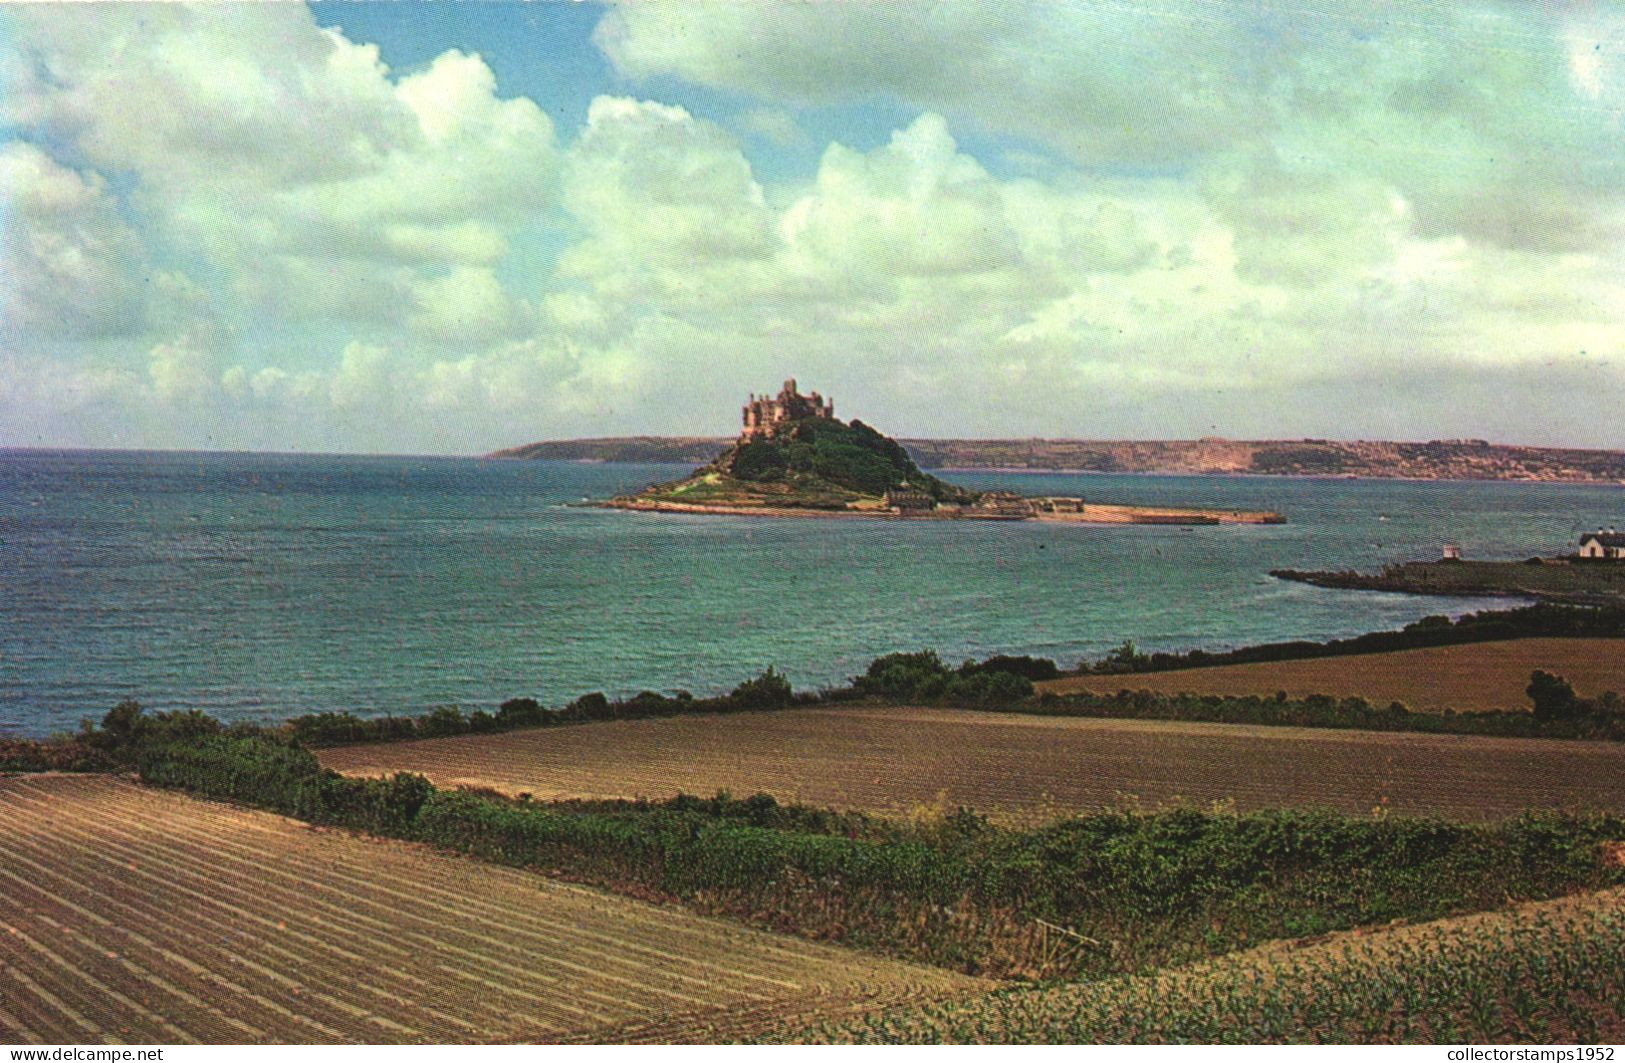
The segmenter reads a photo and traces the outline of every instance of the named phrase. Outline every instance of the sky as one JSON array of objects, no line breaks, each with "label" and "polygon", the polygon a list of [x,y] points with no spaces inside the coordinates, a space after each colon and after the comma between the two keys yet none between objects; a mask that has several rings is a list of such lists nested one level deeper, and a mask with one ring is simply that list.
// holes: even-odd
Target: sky
[{"label": "sky", "polygon": [[1437,0],[1046,0],[1029,4],[900,0],[819,4],[688,0],[670,3],[35,4],[0,9],[0,445],[469,454],[551,437],[732,433],[747,392],[774,392],[787,376],[835,398],[836,410],[899,436],[1137,438],[1485,438],[1500,442],[1625,448],[1625,5]]}]

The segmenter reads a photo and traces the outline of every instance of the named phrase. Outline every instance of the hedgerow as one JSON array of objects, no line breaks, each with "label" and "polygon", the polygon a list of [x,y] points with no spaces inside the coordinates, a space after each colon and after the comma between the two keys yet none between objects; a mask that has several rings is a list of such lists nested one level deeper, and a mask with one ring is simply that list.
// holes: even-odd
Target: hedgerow
[{"label": "hedgerow", "polygon": [[[797,694],[783,675],[771,667],[719,697],[697,698],[683,690],[668,695],[645,690],[629,698],[612,700],[599,691],[583,695],[554,711],[531,698],[516,698],[503,702],[496,714],[477,712],[466,715],[454,706],[441,706],[422,716],[359,717],[345,712],[326,712],[295,717],[283,725],[290,736],[307,746],[319,747],[496,732],[598,721],[653,718],[695,713],[731,713],[780,709],[801,705],[837,703],[864,696],[883,696],[895,700],[974,707],[1007,706],[1032,696],[1031,676],[1052,677],[1058,674],[1054,662],[1039,658],[996,656],[951,670],[930,652],[923,654],[898,654],[876,660],[867,676],[857,678],[851,688]],[[913,676],[889,687],[870,678],[878,669],[887,669],[898,659],[930,659],[930,676]]]},{"label": "hedgerow", "polygon": [[290,737],[310,747],[442,737],[474,733],[489,733],[608,720],[642,719],[690,713],[726,713],[778,709],[821,700],[820,696],[794,693],[788,680],[770,666],[762,674],[741,683],[726,695],[700,699],[682,690],[669,695],[645,690],[630,698],[613,701],[600,692],[584,694],[557,710],[549,709],[533,698],[513,698],[503,702],[495,714],[481,711],[465,714],[457,706],[440,706],[421,716],[360,717],[346,712],[326,712],[295,717],[283,725]]},{"label": "hedgerow", "polygon": [[1010,711],[1043,715],[1122,719],[1162,720],[1492,736],[1625,741],[1625,705],[1612,691],[1593,699],[1576,699],[1563,713],[1507,711],[1465,712],[1412,712],[1396,701],[1381,707],[1359,697],[1339,698],[1321,695],[1290,699],[1283,692],[1271,697],[1158,692],[1126,689],[1110,694],[1081,692],[1062,695],[1046,692],[1035,699],[1010,707]]},{"label": "hedgerow", "polygon": [[103,772],[111,770],[117,765],[105,752],[78,739],[67,739],[40,741],[25,739],[0,739],[0,772]]},{"label": "hedgerow", "polygon": [[352,779],[322,767],[308,750],[261,736],[236,737],[214,735],[192,742],[148,745],[139,752],[137,767],[143,782],[268,809],[314,823],[350,827],[375,833],[409,836],[420,809],[435,789],[424,777],[401,772],[387,779]]},{"label": "hedgerow", "polygon": [[[880,826],[847,814],[784,810],[765,794],[745,800],[544,804],[437,790],[419,775],[353,780],[322,768],[307,750],[263,736],[212,735],[143,749],[138,763],[143,781],[280,812],[309,821],[415,840],[485,859],[647,895],[654,894],[773,927],[981,973],[1043,977],[1121,974],[1227,951],[1246,943],[1406,918],[1427,918],[1622,881],[1624,871],[1599,859],[1602,842],[1625,838],[1625,822],[1615,816],[1528,816],[1488,826],[1401,819],[1360,819],[1321,812],[1281,811],[1232,815],[1184,810],[1083,816],[1027,832],[995,828],[967,811],[928,827]],[[1059,956],[1051,954],[1040,919],[1096,944]]]}]

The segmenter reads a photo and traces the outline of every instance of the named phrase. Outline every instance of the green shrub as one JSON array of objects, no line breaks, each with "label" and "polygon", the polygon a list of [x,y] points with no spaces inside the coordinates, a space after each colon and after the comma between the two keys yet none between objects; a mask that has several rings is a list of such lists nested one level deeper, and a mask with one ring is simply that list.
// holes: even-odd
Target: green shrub
[{"label": "green shrub", "polygon": [[961,675],[966,675],[990,672],[1001,672],[1013,674],[1035,682],[1057,678],[1060,674],[1058,667],[1052,659],[1023,656],[994,655],[980,662],[966,662],[959,670]]},{"label": "green shrub", "polygon": [[728,701],[737,708],[751,710],[784,708],[792,703],[793,691],[789,680],[769,666],[762,674],[739,684],[728,696]]},{"label": "green shrub", "polygon": [[733,461],[732,474],[740,480],[761,482],[782,479],[788,463],[783,449],[766,440],[757,439],[742,445],[736,451]]},{"label": "green shrub", "polygon": [[934,650],[915,653],[894,653],[872,660],[864,675],[855,678],[852,685],[863,694],[898,701],[923,700],[933,699],[943,693],[952,674]]},{"label": "green shrub", "polygon": [[550,714],[541,703],[532,698],[512,698],[503,702],[499,708],[497,716],[499,722],[505,728],[513,728],[542,725],[550,722]]},{"label": "green shrub", "polygon": [[177,710],[148,714],[138,702],[127,699],[120,702],[104,716],[99,728],[85,724],[79,736],[80,743],[103,752],[112,761],[127,764],[133,762],[143,747],[150,744],[191,740],[220,732],[222,726],[211,717],[197,710]]},{"label": "green shrub", "polygon": [[1019,704],[1031,697],[1034,688],[1032,682],[1024,676],[1004,671],[991,671],[956,676],[947,682],[943,697],[950,702],[978,707],[1003,707]]},{"label": "green shrub", "polygon": [[613,718],[613,714],[608,698],[600,692],[591,692],[575,699],[567,705],[563,711],[565,718],[573,720],[597,720]]},{"label": "green shrub", "polygon": [[0,772],[104,772],[113,770],[119,765],[106,751],[86,743],[82,738],[72,738],[42,741],[0,738]]},{"label": "green shrub", "polygon": [[979,664],[968,662],[956,672],[949,669],[933,650],[914,653],[895,653],[878,658],[871,663],[865,674],[854,679],[853,686],[858,693],[896,702],[925,703],[941,702],[979,707],[1009,707],[1028,700],[1033,692],[1032,682],[1024,673],[1030,671],[1043,671],[1043,663],[1053,668],[1053,662],[1037,662],[1032,658],[993,657]]},{"label": "green shrub", "polygon": [[1577,696],[1572,686],[1562,677],[1540,670],[1535,670],[1526,691],[1532,702],[1534,715],[1542,720],[1569,719],[1585,714],[1587,706]]},{"label": "green shrub", "polygon": [[309,751],[262,736],[241,737],[213,736],[198,741],[148,745],[141,750],[137,767],[144,782],[266,809],[315,823],[346,826],[383,834],[407,836],[422,804],[434,790],[424,777],[401,772],[387,779],[350,779],[324,768]]},{"label": "green shrub", "polygon": [[429,738],[458,735],[469,732],[471,728],[468,720],[457,706],[436,706],[427,714],[417,719],[416,732],[419,737]]},{"label": "green shrub", "polygon": [[[324,712],[301,716],[289,721],[288,726],[291,735],[300,742],[312,746],[330,746],[379,740],[385,728],[383,721],[378,719],[363,719],[347,713]],[[416,737],[415,723],[406,718],[404,732],[393,737]]]}]

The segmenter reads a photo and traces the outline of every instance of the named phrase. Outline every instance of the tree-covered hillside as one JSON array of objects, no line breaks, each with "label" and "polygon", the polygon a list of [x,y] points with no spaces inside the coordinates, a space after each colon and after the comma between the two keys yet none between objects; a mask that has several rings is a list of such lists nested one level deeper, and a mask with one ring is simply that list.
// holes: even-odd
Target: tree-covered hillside
[{"label": "tree-covered hillside", "polygon": [[866,496],[879,496],[891,488],[908,488],[926,493],[939,501],[970,502],[973,494],[922,472],[902,445],[856,419],[848,424],[835,419],[809,418],[794,422],[772,436],[743,441],[726,450],[711,467],[744,484],[790,484],[818,488],[833,487]]},{"label": "tree-covered hillside", "polygon": [[940,503],[974,504],[980,495],[923,473],[903,445],[856,419],[849,423],[826,417],[808,417],[778,426],[772,434],[733,442],[713,461],[682,481],[654,485],[638,495],[615,500],[613,504],[641,508],[666,506],[714,508],[783,509],[874,512],[887,510],[886,492],[893,489],[911,490]]}]

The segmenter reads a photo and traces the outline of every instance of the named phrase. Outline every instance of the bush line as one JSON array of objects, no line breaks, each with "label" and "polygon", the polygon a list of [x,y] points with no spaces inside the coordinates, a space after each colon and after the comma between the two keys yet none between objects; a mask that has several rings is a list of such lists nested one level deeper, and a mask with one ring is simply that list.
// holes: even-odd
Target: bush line
[{"label": "bush line", "polygon": [[[1025,832],[997,828],[965,809],[912,827],[842,813],[781,807],[771,798],[544,804],[439,790],[420,776],[401,773],[386,779],[352,779],[323,768],[309,751],[265,735],[216,734],[144,745],[136,755],[143,782],[274,811],[309,821],[408,840],[645,896],[656,896],[775,928],[976,973],[1040,978],[1124,974],[1217,954],[1254,942],[1401,919],[1427,919],[1625,881],[1625,870],[1602,859],[1602,843],[1625,837],[1625,820],[1613,815],[1531,815],[1491,825],[1345,816],[1314,811],[1107,813],[1083,816]],[[1037,920],[1070,928],[1097,944],[1057,955]]]},{"label": "bush line", "polygon": [[[799,693],[772,667],[720,697],[698,698],[683,690],[668,695],[645,690],[630,698],[612,701],[601,692],[587,693],[555,711],[528,697],[508,699],[493,713],[440,706],[423,715],[363,717],[344,711],[302,715],[275,726],[236,724],[227,727],[197,710],[145,714],[137,701],[120,702],[97,726],[86,720],[79,734],[46,740],[0,739],[0,771],[109,771],[127,765],[136,742],[218,733],[279,735],[311,748],[511,731],[519,729],[697,713],[734,713],[844,703],[861,700],[1042,714],[1518,737],[1625,741],[1625,700],[1611,691],[1591,700],[1578,698],[1563,677],[1535,672],[1528,690],[1535,712],[1411,712],[1399,702],[1378,707],[1361,698],[1165,694],[1125,688],[1113,694],[1034,695],[1033,683],[1062,675],[1055,662],[1042,658],[1000,655],[950,668],[934,651],[882,655],[847,687]],[[1432,616],[1402,629],[1327,643],[1279,643],[1223,653],[1141,654],[1130,641],[1102,660],[1081,666],[1081,674],[1128,675],[1211,665],[1341,655],[1519,637],[1625,637],[1625,609],[1539,605],[1520,609],[1465,616],[1456,621]]]},{"label": "bush line", "polygon": [[1155,720],[1485,736],[1612,741],[1625,741],[1625,703],[1611,691],[1594,700],[1576,699],[1577,711],[1569,715],[1546,716],[1537,712],[1501,711],[1428,713],[1410,711],[1399,701],[1382,708],[1358,697],[1340,699],[1322,694],[1290,699],[1281,692],[1272,697],[1224,695],[1175,694],[1127,689],[1110,694],[1078,693],[1063,695],[1048,693],[1004,711],[1029,714],[1114,719]]}]

